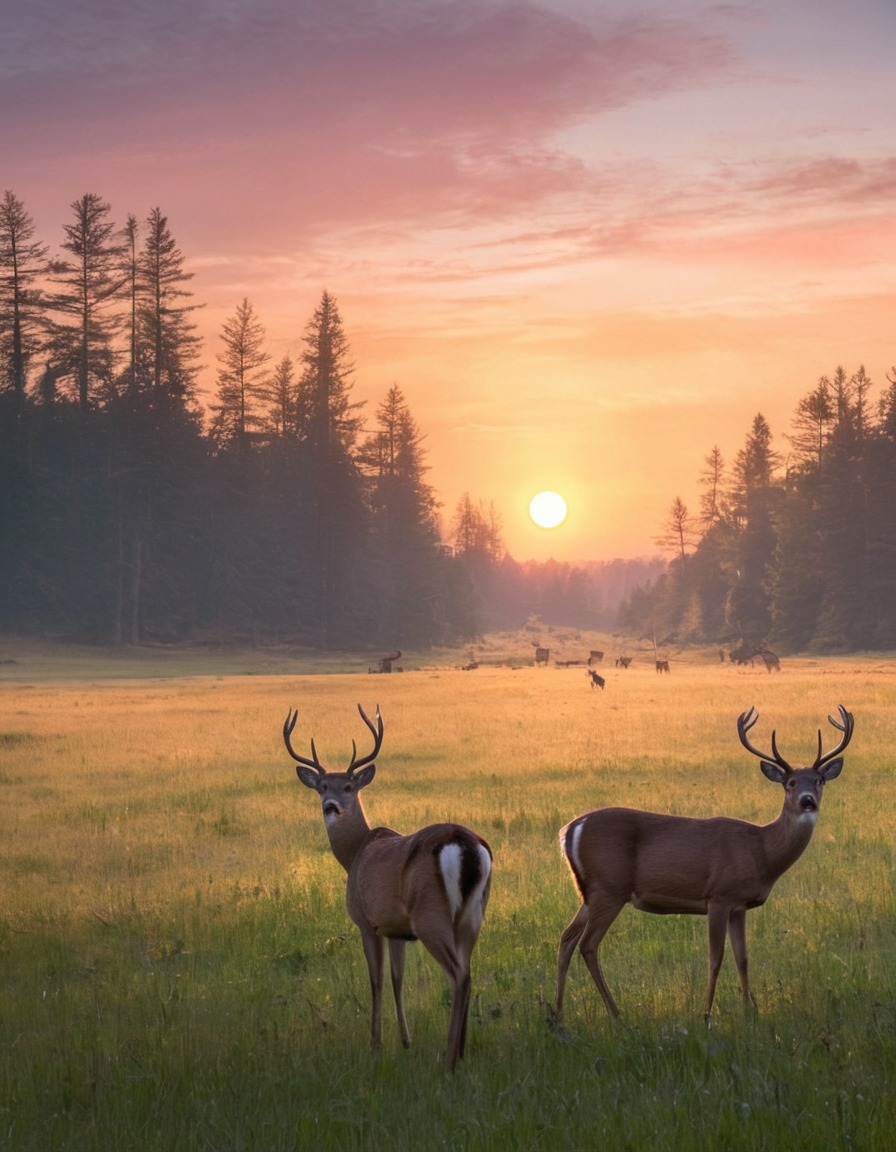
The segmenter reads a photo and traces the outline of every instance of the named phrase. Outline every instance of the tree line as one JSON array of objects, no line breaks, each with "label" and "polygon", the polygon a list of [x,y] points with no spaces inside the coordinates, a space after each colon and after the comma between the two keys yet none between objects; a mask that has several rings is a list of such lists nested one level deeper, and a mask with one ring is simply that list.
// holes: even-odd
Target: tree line
[{"label": "tree line", "polygon": [[729,468],[717,445],[707,454],[699,477],[700,507],[694,514],[679,496],[674,499],[656,542],[673,556],[663,575],[629,594],[620,608],[620,627],[682,643],[706,641],[731,644],[740,659],[767,646],[788,650],[846,651],[896,648],[896,371],[878,392],[862,366],[851,375],[840,366],[799,398],[781,448],[776,447],[769,423],[758,413]]},{"label": "tree line", "polygon": [[427,479],[425,438],[398,384],[391,386],[371,417],[353,396],[355,365],[336,299],[325,290],[303,329],[300,354],[272,363],[263,322],[245,297],[221,329],[214,400],[205,411],[199,394],[202,348],[185,259],[160,208],[116,226],[109,203],[91,192],[73,202],[58,254],[51,256],[22,200],[7,190],[0,211],[0,630],[119,644],[227,639],[294,642],[322,647],[410,646],[469,640],[493,627],[516,627],[530,618],[594,627],[609,624],[625,590],[657,569],[655,563],[519,564],[508,555],[495,508],[464,495],[443,540],[439,502]]}]

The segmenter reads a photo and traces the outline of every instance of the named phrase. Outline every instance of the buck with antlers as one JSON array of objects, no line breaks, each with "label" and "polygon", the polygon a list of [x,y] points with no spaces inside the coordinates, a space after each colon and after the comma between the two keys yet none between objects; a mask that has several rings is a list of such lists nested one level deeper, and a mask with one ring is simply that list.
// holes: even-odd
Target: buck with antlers
[{"label": "buck with antlers", "polygon": [[824,754],[820,729],[817,755],[812,767],[793,769],[780,755],[773,730],[770,756],[751,745],[747,735],[759,717],[753,707],[738,718],[737,731],[744,748],[759,758],[763,775],[785,787],[784,803],[778,819],[764,826],[724,817],[698,819],[620,808],[605,808],[580,816],[560,830],[561,846],[584,904],[560,937],[554,1020],[561,1022],[567,971],[577,945],[612,1017],[620,1014],[602,973],[598,952],[603,937],[627,902],[639,910],[654,913],[688,913],[708,916],[709,968],[703,1015],[708,1023],[728,932],[746,1006],[755,1007],[747,975],[746,912],[764,904],[777,880],[795,863],[811,839],[818,816],[824,784],[841,774],[843,753],[853,735],[854,717],[840,704],[840,720],[828,719],[842,735],[836,747]]},{"label": "buck with antlers", "polygon": [[402,1045],[410,1047],[410,1038],[402,1001],[402,989],[406,942],[419,939],[447,973],[453,991],[446,1063],[451,1072],[464,1053],[471,984],[471,957],[483,921],[490,890],[492,855],[487,842],[470,830],[457,824],[434,824],[406,836],[383,826],[371,829],[361,803],[360,791],[372,782],[385,728],[378,706],[374,724],[358,704],[359,713],[375,739],[372,752],[360,758],[353,740],[351,762],[344,772],[327,771],[321,764],[312,738],[310,759],[296,753],[290,743],[298,712],[289,712],[282,731],[287,751],[296,762],[300,782],[319,793],[331,851],[347,872],[346,904],[349,915],[360,930],[372,992],[371,1046],[378,1049],[381,1039],[381,1001],[384,951],[383,940],[388,938],[391,979]]}]

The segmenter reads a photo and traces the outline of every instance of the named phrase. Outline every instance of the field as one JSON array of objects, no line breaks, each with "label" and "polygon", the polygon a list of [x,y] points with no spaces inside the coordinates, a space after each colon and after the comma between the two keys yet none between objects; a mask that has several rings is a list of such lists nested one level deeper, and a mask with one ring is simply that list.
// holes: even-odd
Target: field
[{"label": "field", "polygon": [[[528,640],[482,644],[477,671],[459,672],[470,653],[405,654],[402,675],[367,676],[368,657],[349,661],[257,652],[104,654],[0,641],[0,1044],[0,1145],[19,1152],[144,1150],[460,1149],[880,1149],[891,1146],[896,1125],[896,920],[894,877],[896,662],[882,657],[784,660],[780,674],[719,664],[717,653],[673,653],[670,675],[656,676],[651,653],[640,652],[626,672],[605,661],[606,690],[590,690],[582,667],[533,668]],[[730,951],[723,966],[711,1029],[701,1022],[707,951],[704,918],[647,916],[627,907],[603,943],[603,967],[623,1016],[611,1021],[579,956],[572,962],[563,1031],[548,1027],[558,938],[579,903],[557,847],[558,827],[580,812],[611,803],[696,815],[725,814],[765,824],[777,817],[783,796],[736,740],[735,717],[752,704],[761,713],[753,740],[766,747],[774,726],[783,756],[803,764],[814,760],[819,726],[829,747],[837,736],[825,719],[841,702],[856,715],[856,730],[841,777],[827,788],[815,838],[763,907],[748,914],[750,974],[760,1013],[745,1016]],[[330,853],[317,798],[299,784],[280,737],[288,707],[299,708],[295,747],[306,750],[312,734],[323,762],[339,769],[369,738],[355,708],[381,706],[386,735],[375,782],[364,795],[369,819],[405,831],[439,819],[465,822],[485,836],[496,855],[492,899],[474,962],[474,997],[466,1058],[453,1076],[446,1073],[447,980],[420,944],[409,946],[405,998],[414,1047],[401,1049],[390,996],[385,999],[383,1050],[368,1049],[369,990],[359,935],[344,911],[344,874]],[[572,658],[577,638],[553,639]]]}]

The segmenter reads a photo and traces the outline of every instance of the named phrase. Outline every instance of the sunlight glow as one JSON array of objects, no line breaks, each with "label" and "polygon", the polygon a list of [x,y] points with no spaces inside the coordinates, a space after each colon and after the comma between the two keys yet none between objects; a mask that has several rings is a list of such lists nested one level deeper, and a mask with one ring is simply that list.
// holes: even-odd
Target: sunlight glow
[{"label": "sunlight glow", "polygon": [[548,529],[556,528],[563,523],[567,515],[567,503],[561,495],[552,491],[543,491],[534,496],[529,505],[529,514],[533,522],[540,527]]}]

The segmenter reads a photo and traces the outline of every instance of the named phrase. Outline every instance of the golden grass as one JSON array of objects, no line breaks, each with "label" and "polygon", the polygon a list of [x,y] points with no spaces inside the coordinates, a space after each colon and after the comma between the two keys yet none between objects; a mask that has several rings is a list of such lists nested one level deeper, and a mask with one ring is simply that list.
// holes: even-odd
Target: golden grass
[{"label": "golden grass", "polygon": [[[484,640],[477,672],[459,672],[466,651],[410,655],[400,676],[322,670],[301,654],[98,654],[0,644],[0,949],[10,993],[0,1011],[15,1045],[0,1062],[0,1125],[21,1148],[96,1147],[114,1130],[120,1146],[320,1148],[363,1148],[375,1140],[419,1148],[436,1129],[450,1148],[585,1147],[600,1133],[607,1147],[706,1148],[816,1147],[826,1137],[868,1147],[896,1122],[889,1085],[896,1048],[893,952],[896,664],[883,657],[786,660],[780,674],[719,664],[716,652],[675,653],[670,676],[656,675],[648,648],[626,672],[605,663],[606,689],[590,690],[583,668],[529,667],[526,635]],[[763,908],[749,915],[751,976],[766,1026],[742,1030],[734,963],[726,960],[716,999],[720,1030],[705,1038],[697,1023],[705,979],[705,923],[701,918],[644,916],[627,908],[604,942],[603,967],[627,1023],[613,1028],[581,962],[571,967],[565,1040],[546,1029],[558,937],[578,903],[556,845],[559,826],[580,812],[606,803],[768,822],[778,814],[782,797],[736,740],[735,717],[752,704],[760,711],[754,742],[767,746],[773,726],[790,761],[812,761],[819,725],[829,746],[835,735],[825,719],[841,702],[856,715],[856,732],[842,776],[827,789],[815,839]],[[406,999],[414,1042],[411,1059],[398,1048],[390,1006],[384,1012],[384,1056],[376,1064],[366,1050],[368,990],[360,942],[343,908],[344,875],[329,851],[317,798],[298,783],[280,735],[288,708],[300,710],[293,743],[306,749],[313,734],[323,763],[341,768],[370,739],[355,706],[384,713],[384,749],[365,802],[371,822],[407,831],[437,819],[463,821],[487,837],[495,853],[494,891],[476,957],[470,1050],[455,1087],[435,1078],[446,1032],[444,976],[421,948],[410,949]],[[614,647],[570,634],[565,648]]]},{"label": "golden grass", "polygon": [[761,716],[754,739],[767,745],[772,725],[786,757],[811,760],[819,725],[827,742],[835,736],[824,718],[842,702],[857,715],[856,733],[843,776],[828,790],[816,840],[830,844],[889,839],[895,784],[887,763],[896,695],[896,666],[886,660],[789,661],[779,675],[679,658],[670,676],[659,676],[644,662],[625,671],[605,667],[606,690],[590,690],[582,668],[482,667],[472,674],[439,667],[392,676],[212,675],[147,679],[13,681],[0,684],[0,863],[9,877],[0,906],[9,915],[38,907],[44,912],[113,914],[120,903],[161,902],[196,887],[229,882],[261,887],[339,872],[329,859],[316,799],[299,786],[279,734],[288,707],[300,710],[294,741],[301,748],[314,736],[323,762],[339,767],[349,760],[351,741],[369,738],[355,708],[381,706],[387,730],[377,778],[364,797],[371,821],[407,830],[433,820],[455,820],[473,825],[491,841],[497,857],[496,905],[509,897],[524,902],[530,877],[557,870],[556,831],[569,817],[594,806],[621,804],[700,815],[723,813],[761,822],[775,818],[781,799],[737,742],[734,723],[740,711],[755,704]]}]

